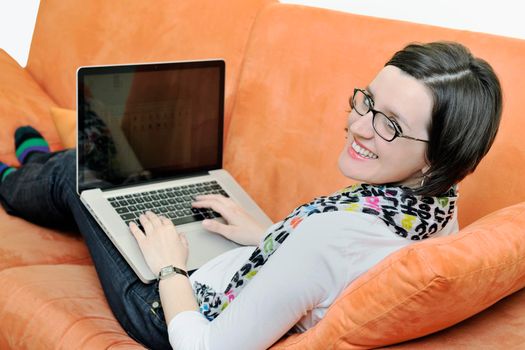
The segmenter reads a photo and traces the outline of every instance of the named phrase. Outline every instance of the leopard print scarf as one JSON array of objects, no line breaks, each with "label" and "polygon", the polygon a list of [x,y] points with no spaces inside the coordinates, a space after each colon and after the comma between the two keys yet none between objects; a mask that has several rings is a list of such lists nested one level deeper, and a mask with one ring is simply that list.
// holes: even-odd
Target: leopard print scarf
[{"label": "leopard print scarf", "polygon": [[443,229],[453,216],[457,199],[456,188],[452,188],[446,193],[439,197],[419,196],[411,194],[406,187],[362,184],[357,184],[339,191],[329,196],[319,197],[310,202],[297,207],[292,213],[277,225],[263,240],[240,270],[236,272],[224,292],[218,292],[209,286],[195,281],[193,286],[200,308],[201,313],[210,321],[219,315],[235,298],[246,284],[253,278],[268,259],[280,246],[283,242],[304,219],[313,214],[342,210],[352,212],[361,212],[379,217],[396,235],[412,240],[422,240]]}]

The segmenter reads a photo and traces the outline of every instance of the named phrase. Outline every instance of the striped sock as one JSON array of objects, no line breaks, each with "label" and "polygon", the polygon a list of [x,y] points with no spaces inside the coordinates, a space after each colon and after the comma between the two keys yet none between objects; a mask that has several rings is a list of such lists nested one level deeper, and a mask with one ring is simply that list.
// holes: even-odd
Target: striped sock
[{"label": "striped sock", "polygon": [[6,176],[15,171],[16,171],[16,168],[12,167],[9,166],[1,162],[0,163],[0,183],[3,182],[6,177]]},{"label": "striped sock", "polygon": [[46,141],[39,132],[30,126],[24,126],[18,128],[15,132],[15,148],[16,156],[19,161],[22,165],[26,163],[30,155],[36,153],[48,153],[50,152],[48,143]]}]

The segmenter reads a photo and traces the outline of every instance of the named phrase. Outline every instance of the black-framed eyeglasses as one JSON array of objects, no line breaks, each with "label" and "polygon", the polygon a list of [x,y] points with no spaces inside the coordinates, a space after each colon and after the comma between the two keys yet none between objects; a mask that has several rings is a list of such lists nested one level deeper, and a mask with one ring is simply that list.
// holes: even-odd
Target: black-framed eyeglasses
[{"label": "black-framed eyeglasses", "polygon": [[352,98],[350,100],[350,107],[357,112],[361,117],[371,112],[373,113],[372,124],[373,128],[378,135],[387,142],[390,142],[399,137],[422,142],[428,142],[430,141],[404,135],[400,126],[395,120],[387,116],[383,113],[374,109],[373,110],[374,101],[363,89],[355,88]]}]

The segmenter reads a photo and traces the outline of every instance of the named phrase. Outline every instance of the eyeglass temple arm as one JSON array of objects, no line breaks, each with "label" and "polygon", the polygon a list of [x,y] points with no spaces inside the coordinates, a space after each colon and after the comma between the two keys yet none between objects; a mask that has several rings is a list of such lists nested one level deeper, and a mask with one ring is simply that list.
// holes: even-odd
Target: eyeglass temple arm
[{"label": "eyeglass temple arm", "polygon": [[408,136],[402,135],[400,135],[398,136],[404,138],[417,141],[424,142],[428,143],[430,141],[426,140],[420,139]]}]

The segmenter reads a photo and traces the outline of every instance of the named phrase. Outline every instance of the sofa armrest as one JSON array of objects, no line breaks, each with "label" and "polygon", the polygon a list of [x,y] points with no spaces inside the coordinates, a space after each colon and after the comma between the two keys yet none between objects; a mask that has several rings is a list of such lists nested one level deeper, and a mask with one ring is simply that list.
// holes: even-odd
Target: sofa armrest
[{"label": "sofa armrest", "polygon": [[57,105],[54,102],[40,86],[35,81],[31,75],[3,50],[0,50],[0,161],[12,164],[17,164],[14,154],[14,146],[13,137],[15,129],[19,126],[24,125],[31,125],[41,132],[48,141],[52,149],[56,149],[60,147],[60,142],[50,115],[50,107]]}]

